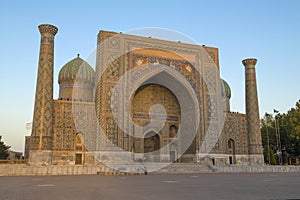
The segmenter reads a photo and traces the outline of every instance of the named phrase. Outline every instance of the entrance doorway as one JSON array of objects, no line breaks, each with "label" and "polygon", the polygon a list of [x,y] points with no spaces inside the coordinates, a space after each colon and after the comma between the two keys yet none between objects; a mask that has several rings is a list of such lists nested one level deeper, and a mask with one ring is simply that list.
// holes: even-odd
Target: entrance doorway
[{"label": "entrance doorway", "polygon": [[170,151],[170,161],[175,162],[176,157],[175,156],[175,151]]},{"label": "entrance doorway", "polygon": [[84,164],[84,157],[85,147],[83,141],[85,140],[81,139],[84,137],[80,134],[76,134],[75,139],[75,164],[80,165],[80,164]]},{"label": "entrance doorway", "polygon": [[144,153],[145,161],[152,162],[156,162],[160,161],[160,138],[158,134],[153,131],[151,131],[145,135],[144,140]]},{"label": "entrance doorway", "polygon": [[82,164],[82,154],[76,154],[75,163],[75,164],[79,164],[77,165]]},{"label": "entrance doorway", "polygon": [[233,157],[231,156],[229,156],[229,164],[233,164]]},{"label": "entrance doorway", "polygon": [[227,145],[229,157],[229,164],[236,164],[235,157],[235,143],[233,139],[229,139],[228,142],[228,147]]}]

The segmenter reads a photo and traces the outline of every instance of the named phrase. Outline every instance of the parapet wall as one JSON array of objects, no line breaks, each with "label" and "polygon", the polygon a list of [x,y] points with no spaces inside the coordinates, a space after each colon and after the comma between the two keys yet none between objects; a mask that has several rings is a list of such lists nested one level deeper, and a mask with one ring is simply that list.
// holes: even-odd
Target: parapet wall
[{"label": "parapet wall", "polygon": [[104,172],[109,172],[114,171],[109,168],[105,166],[102,165],[94,166],[75,165],[71,166],[57,165],[45,166],[38,166],[18,165],[0,165],[0,176],[33,176],[38,175],[36,176],[49,175],[77,175],[98,174]]},{"label": "parapet wall", "polygon": [[300,173],[300,166],[249,166],[251,165],[245,166],[241,165],[238,165],[234,166],[211,166],[212,171],[216,173]]},{"label": "parapet wall", "polygon": [[[114,170],[106,166],[102,165],[90,165],[92,166],[84,165],[61,165],[39,166],[30,166],[23,164],[4,164],[0,166],[0,176],[32,176],[55,175],[90,175],[94,174],[109,175],[126,175],[145,174],[145,171],[134,172],[128,173]],[[174,163],[164,168],[154,172],[149,173],[152,174],[176,174],[199,173],[300,173],[300,166],[248,166],[244,165],[224,166],[214,166],[208,165],[194,164]]]}]

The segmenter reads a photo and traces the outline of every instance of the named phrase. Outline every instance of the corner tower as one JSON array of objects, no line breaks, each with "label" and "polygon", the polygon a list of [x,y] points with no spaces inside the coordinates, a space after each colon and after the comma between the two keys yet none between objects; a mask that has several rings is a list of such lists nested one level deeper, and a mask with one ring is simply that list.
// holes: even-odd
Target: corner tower
[{"label": "corner tower", "polygon": [[258,102],[257,90],[256,77],[255,66],[258,60],[254,58],[243,59],[242,63],[245,67],[245,84],[246,104],[247,126],[248,131],[249,145],[249,160],[251,165],[261,165],[264,163],[263,154],[261,134],[260,127],[259,109]]},{"label": "corner tower", "polygon": [[44,163],[48,163],[50,160],[50,151],[52,148],[53,126],[53,83],[54,49],[54,37],[58,30],[55,26],[48,24],[43,24],[38,26],[39,31],[41,35],[40,48],[38,69],[38,73],[36,90],[34,112],[33,123],[32,128],[30,150],[30,155],[29,159],[30,163],[37,163],[35,164]]}]

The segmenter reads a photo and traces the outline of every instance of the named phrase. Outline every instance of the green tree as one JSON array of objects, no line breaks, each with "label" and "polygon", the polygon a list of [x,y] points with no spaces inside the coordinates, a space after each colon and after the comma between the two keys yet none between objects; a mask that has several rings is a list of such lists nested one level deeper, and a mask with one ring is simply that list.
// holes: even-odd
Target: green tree
[{"label": "green tree", "polygon": [[7,159],[8,155],[8,149],[11,147],[9,146],[3,143],[5,142],[1,141],[2,137],[1,135],[0,137],[0,159]]},{"label": "green tree", "polygon": [[264,152],[263,152],[265,160],[265,163],[267,163],[271,165],[276,165],[276,160],[275,158],[273,149],[269,148],[266,144],[264,147]]},{"label": "green tree", "polygon": [[[289,163],[289,160],[293,160],[300,159],[300,100],[296,102],[296,106],[290,109],[287,113],[279,114],[279,113],[274,116],[266,113],[264,117],[261,120],[261,127],[262,141],[264,149],[264,156],[266,163],[270,164],[278,164],[282,163],[284,164]],[[276,162],[274,163],[274,158]]]},{"label": "green tree", "polygon": [[285,136],[286,141],[283,141],[284,145],[283,147],[286,151],[289,157],[293,159],[300,158],[300,100],[299,100],[294,108],[291,108],[287,113],[282,115],[280,122],[282,126],[281,130],[283,135]]},{"label": "green tree", "polygon": [[287,114],[291,128],[290,136],[293,138],[297,139],[295,140],[300,140],[300,99],[297,103],[296,101],[296,107],[289,110]]},{"label": "green tree", "polygon": [[277,137],[276,138],[275,122],[273,116],[267,113],[265,115],[261,121],[261,126],[262,142],[264,149],[264,159],[267,164],[269,164],[274,165],[279,163],[278,160],[277,155],[275,160],[275,152],[278,152]]}]

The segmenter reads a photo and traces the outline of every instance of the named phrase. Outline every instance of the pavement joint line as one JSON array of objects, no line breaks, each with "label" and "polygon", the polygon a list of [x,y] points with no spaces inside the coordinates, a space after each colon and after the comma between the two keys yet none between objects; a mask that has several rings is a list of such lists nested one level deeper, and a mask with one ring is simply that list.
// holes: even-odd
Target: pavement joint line
[{"label": "pavement joint line", "polygon": [[51,187],[55,185],[52,184],[41,184],[36,186],[40,187]]},{"label": "pavement joint line", "polygon": [[175,183],[179,181],[176,180],[166,180],[162,182],[169,183]]}]

